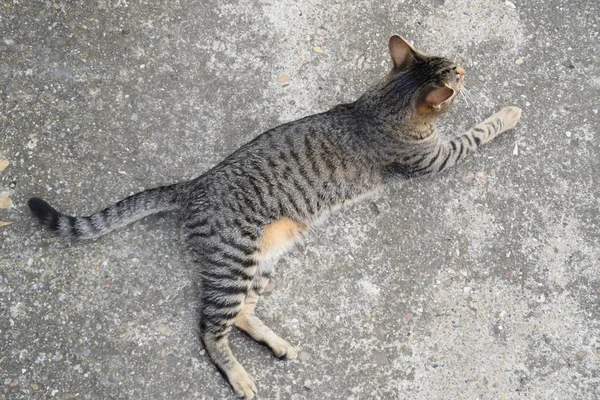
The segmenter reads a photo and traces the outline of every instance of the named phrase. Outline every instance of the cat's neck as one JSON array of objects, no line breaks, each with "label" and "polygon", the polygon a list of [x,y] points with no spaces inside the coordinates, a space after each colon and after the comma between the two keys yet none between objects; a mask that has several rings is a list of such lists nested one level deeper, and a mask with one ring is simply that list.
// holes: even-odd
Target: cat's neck
[{"label": "cat's neck", "polygon": [[407,138],[419,140],[428,138],[435,134],[435,125],[433,121],[425,121],[419,120],[417,121],[410,121],[405,124],[400,128],[399,132],[402,136]]}]

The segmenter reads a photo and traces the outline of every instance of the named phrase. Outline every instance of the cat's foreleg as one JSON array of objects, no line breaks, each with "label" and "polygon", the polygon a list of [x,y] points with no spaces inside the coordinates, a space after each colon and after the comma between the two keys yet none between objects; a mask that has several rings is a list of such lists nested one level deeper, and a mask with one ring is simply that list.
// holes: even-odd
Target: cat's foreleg
[{"label": "cat's foreleg", "polygon": [[519,107],[509,106],[511,107],[505,107],[500,110],[456,139],[459,139],[463,136],[467,136],[474,140],[481,141],[481,144],[487,143],[502,133],[513,128],[519,121],[521,117],[522,111]]},{"label": "cat's foreleg", "polygon": [[517,107],[505,107],[482,122],[450,141],[445,143],[438,143],[436,147],[428,149],[428,154],[420,159],[420,163],[416,165],[411,165],[404,167],[406,175],[415,177],[428,175],[440,172],[461,162],[470,154],[474,152],[478,147],[490,141],[500,134],[514,127],[520,119],[521,115],[521,109]]}]

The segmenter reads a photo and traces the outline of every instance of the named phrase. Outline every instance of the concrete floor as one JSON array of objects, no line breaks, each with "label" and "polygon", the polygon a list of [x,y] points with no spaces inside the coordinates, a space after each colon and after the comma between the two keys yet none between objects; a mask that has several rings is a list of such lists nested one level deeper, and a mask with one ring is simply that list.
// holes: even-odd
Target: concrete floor
[{"label": "concrete floor", "polygon": [[196,177],[239,146],[272,126],[352,100],[390,68],[385,46],[390,33],[401,33],[423,51],[449,56],[466,67],[471,100],[461,97],[439,127],[447,135],[462,131],[507,104],[523,108],[523,119],[515,130],[496,140],[460,167],[435,178],[392,186],[379,196],[340,213],[278,266],[277,287],[258,307],[263,319],[302,351],[301,360],[286,362],[273,358],[267,349],[236,332],[232,338],[234,352],[258,382],[261,399],[600,399],[600,191],[599,96],[599,1],[425,1],[232,1],[141,0],[55,1],[2,1],[0,5],[0,158],[9,161],[0,175],[0,206],[0,236],[0,391],[5,399],[230,399],[233,394],[198,343],[187,260],[178,245],[175,219],[152,217],[93,242],[75,243],[60,241],[40,229],[27,210],[26,200],[36,194],[68,213],[87,214],[141,189]]}]

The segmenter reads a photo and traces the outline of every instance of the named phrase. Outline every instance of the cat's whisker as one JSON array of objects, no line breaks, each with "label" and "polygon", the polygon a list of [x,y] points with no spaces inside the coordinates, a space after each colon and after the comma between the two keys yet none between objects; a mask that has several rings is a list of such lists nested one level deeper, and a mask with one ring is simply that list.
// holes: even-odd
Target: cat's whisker
[{"label": "cat's whisker", "polygon": [[468,100],[473,100],[472,93],[471,95],[471,90],[467,88],[463,88],[463,89],[462,93],[468,98],[470,99]]},{"label": "cat's whisker", "polygon": [[471,98],[469,95],[468,91],[463,89],[463,91],[461,91],[461,93],[463,96],[468,106],[470,105],[472,99]]},{"label": "cat's whisker", "polygon": [[481,109],[479,105],[479,102],[473,96],[470,92],[467,92],[467,97],[468,95],[469,99],[473,105],[473,107],[479,117],[481,114]]},{"label": "cat's whisker", "polygon": [[470,97],[468,93],[464,88],[461,92],[461,94],[462,94],[468,109],[472,109],[474,108],[474,104],[471,97]]},{"label": "cat's whisker", "polygon": [[476,99],[475,100],[473,96],[472,89],[465,88],[460,92],[464,94],[465,99],[468,99],[468,102],[470,102],[476,114],[479,116],[482,114],[481,109],[479,106],[480,102]]},{"label": "cat's whisker", "polygon": [[481,89],[478,91],[472,88],[468,88],[469,95],[476,100],[477,100],[477,98],[482,100],[483,101],[488,101],[490,100],[490,96]]},{"label": "cat's whisker", "polygon": [[467,109],[470,110],[472,109],[472,105],[470,101],[469,100],[468,96],[463,93],[463,97],[462,97],[465,103]]}]

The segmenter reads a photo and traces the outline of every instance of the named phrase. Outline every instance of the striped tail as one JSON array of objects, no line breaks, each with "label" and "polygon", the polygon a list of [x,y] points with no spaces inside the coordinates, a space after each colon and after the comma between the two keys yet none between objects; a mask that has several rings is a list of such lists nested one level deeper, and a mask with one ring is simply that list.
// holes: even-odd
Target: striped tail
[{"label": "striped tail", "polygon": [[76,217],[65,215],[59,212],[42,199],[34,197],[28,201],[29,208],[42,224],[55,234],[61,237],[76,239],[94,239],[114,230],[125,226],[149,215],[164,211],[174,210],[180,207],[177,200],[179,192],[177,184],[165,186],[143,191],[128,197],[98,212],[86,217]]}]

